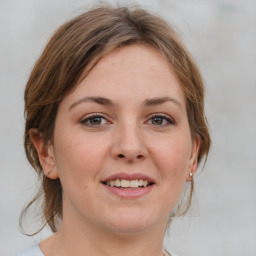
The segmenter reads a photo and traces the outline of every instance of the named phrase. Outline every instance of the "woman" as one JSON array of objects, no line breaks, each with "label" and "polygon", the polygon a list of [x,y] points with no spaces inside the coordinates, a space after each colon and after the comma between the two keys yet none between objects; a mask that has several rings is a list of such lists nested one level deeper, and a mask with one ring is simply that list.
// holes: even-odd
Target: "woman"
[{"label": "woman", "polygon": [[[49,238],[19,255],[78,255],[127,255],[160,256],[169,254],[163,249],[163,241],[166,228],[172,216],[184,214],[190,206],[193,189],[193,176],[202,158],[207,155],[210,147],[210,139],[204,114],[204,91],[201,76],[195,64],[174,31],[165,21],[141,9],[100,7],[85,13],[64,24],[56,31],[33,69],[25,90],[25,110],[26,116],[25,139],[25,149],[29,161],[42,179],[42,186],[35,198],[27,207],[23,214],[39,197],[43,196],[43,217],[46,225],[50,226],[54,234]],[[187,185],[191,187],[189,193],[184,199],[182,193]]]}]

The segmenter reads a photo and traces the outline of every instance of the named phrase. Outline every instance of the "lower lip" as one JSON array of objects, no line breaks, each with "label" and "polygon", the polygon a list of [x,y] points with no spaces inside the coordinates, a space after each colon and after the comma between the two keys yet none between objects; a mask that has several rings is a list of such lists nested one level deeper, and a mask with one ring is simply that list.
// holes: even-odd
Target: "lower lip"
[{"label": "lower lip", "polygon": [[112,187],[104,184],[102,184],[108,191],[122,198],[131,199],[140,197],[148,193],[153,189],[154,185],[155,184],[149,185],[151,186],[135,189],[121,189],[116,187]]}]

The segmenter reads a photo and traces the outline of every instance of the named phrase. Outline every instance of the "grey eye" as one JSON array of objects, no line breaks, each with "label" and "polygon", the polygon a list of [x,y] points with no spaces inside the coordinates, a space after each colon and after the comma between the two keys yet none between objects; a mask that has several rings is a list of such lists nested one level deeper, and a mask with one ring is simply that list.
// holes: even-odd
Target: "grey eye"
[{"label": "grey eye", "polygon": [[170,117],[166,115],[157,114],[153,116],[147,121],[152,125],[157,126],[167,126],[173,124],[174,124],[174,122]]},{"label": "grey eye", "polygon": [[106,123],[107,123],[107,121],[104,117],[97,115],[93,116],[90,116],[81,120],[81,124],[85,125],[86,126],[100,126]]}]

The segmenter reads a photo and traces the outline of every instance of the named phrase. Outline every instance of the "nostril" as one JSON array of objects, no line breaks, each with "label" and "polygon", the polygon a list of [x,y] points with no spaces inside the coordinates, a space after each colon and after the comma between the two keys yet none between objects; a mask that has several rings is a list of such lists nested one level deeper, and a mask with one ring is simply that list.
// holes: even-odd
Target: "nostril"
[{"label": "nostril", "polygon": [[[118,154],[117,156],[118,158],[122,158],[122,159],[127,157],[123,154]],[[136,159],[142,159],[145,157],[142,155],[138,155],[137,154]],[[128,157],[127,158],[128,160]]]}]

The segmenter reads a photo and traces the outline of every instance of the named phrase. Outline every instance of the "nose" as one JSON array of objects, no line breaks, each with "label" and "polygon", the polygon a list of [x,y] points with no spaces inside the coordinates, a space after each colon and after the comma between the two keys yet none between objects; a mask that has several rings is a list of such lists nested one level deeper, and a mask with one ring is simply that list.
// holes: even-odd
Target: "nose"
[{"label": "nose", "polygon": [[132,127],[129,125],[130,126],[120,127],[118,131],[115,131],[114,139],[111,150],[111,155],[116,159],[125,161],[129,163],[141,161],[147,157],[148,153],[146,145],[145,145],[142,133],[138,127]]}]

